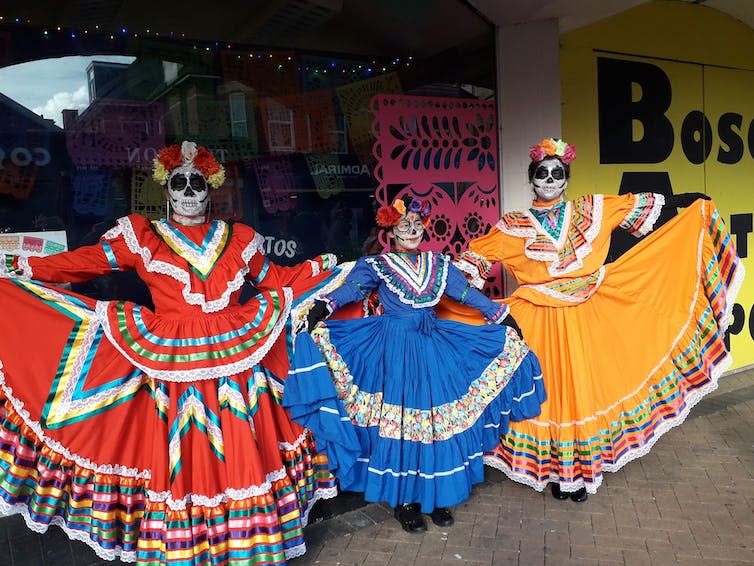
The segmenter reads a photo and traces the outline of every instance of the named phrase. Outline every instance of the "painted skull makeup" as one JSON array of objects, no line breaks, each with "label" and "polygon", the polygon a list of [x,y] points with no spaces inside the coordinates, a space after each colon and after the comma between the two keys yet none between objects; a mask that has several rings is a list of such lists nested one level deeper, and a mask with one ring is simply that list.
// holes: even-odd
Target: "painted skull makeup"
[{"label": "painted skull makeup", "polygon": [[204,176],[191,165],[185,165],[175,169],[171,174],[167,184],[167,188],[171,206],[176,214],[189,217],[196,217],[204,214],[208,204],[208,197],[207,182]]},{"label": "painted skull makeup", "polygon": [[565,168],[559,159],[555,158],[544,158],[535,168],[530,181],[535,193],[540,200],[546,201],[550,201],[560,197],[567,187],[568,181],[568,177]]},{"label": "painted skull makeup", "polygon": [[402,217],[398,223],[392,229],[396,245],[399,249],[407,251],[412,251],[418,248],[423,238],[424,232],[424,225],[420,216],[414,212],[410,212]]}]

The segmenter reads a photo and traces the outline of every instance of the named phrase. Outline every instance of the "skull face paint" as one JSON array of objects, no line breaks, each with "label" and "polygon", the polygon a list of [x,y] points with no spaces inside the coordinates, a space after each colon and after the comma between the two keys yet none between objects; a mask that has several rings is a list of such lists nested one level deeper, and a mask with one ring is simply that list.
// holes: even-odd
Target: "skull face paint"
[{"label": "skull face paint", "polygon": [[537,165],[530,181],[534,191],[538,198],[543,201],[550,201],[559,198],[567,187],[568,181],[566,171],[562,163],[556,158],[546,158]]},{"label": "skull face paint", "polygon": [[416,212],[409,212],[407,215],[403,216],[396,226],[393,227],[392,232],[395,241],[397,251],[412,251],[418,248],[423,238],[424,230],[424,226],[421,218]]},{"label": "skull face paint", "polygon": [[176,214],[189,217],[196,217],[204,214],[208,204],[208,192],[206,179],[193,166],[181,166],[173,171],[168,181],[167,188],[171,206]]}]

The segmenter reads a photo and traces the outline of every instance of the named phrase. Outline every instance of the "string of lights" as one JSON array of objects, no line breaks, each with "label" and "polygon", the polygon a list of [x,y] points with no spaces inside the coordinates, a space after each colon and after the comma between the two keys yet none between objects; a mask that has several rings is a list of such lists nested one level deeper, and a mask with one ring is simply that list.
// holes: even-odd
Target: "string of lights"
[{"label": "string of lights", "polygon": [[[48,40],[56,36],[64,36],[74,40],[81,40],[89,38],[116,40],[158,39],[182,41],[193,52],[212,52],[235,51],[235,60],[273,64],[278,71],[283,72],[295,69],[300,72],[305,72],[315,75],[350,76],[354,75],[369,76],[392,72],[412,67],[414,60],[413,56],[396,56],[385,58],[367,58],[359,61],[352,57],[346,60],[303,53],[291,55],[291,51],[272,51],[255,49],[220,41],[205,41],[188,38],[185,32],[172,31],[162,32],[148,28],[140,32],[121,26],[115,31],[107,31],[95,24],[92,28],[74,29],[60,26],[48,27],[35,26],[32,19],[0,15],[0,26],[16,25],[25,26],[31,31],[36,27],[44,40]],[[308,62],[316,58],[317,63]]]}]

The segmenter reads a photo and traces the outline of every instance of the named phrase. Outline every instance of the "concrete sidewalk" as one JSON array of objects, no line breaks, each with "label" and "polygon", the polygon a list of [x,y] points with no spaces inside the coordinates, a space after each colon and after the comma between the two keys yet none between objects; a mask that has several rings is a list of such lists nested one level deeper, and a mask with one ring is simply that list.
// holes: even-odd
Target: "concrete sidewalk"
[{"label": "concrete sidewalk", "polygon": [[[291,566],[317,565],[322,566],[369,565],[439,566],[516,564],[521,565],[666,565],[754,564],[754,369],[723,377],[719,389],[695,407],[683,425],[668,432],[647,455],[614,474],[607,474],[599,491],[582,504],[558,500],[506,479],[501,473],[488,468],[486,483],[476,487],[470,500],[455,510],[456,525],[441,530],[430,523],[427,532],[416,536],[403,531],[386,506],[371,504],[355,509],[360,503],[349,493],[333,505],[335,512],[352,509],[306,527],[308,554],[290,562]],[[27,529],[19,516],[0,519],[0,566],[80,566],[121,564],[100,560],[85,544],[70,540],[55,526],[42,536]]]},{"label": "concrete sidewalk", "polygon": [[674,564],[693,565],[754,564],[754,369],[723,377],[719,389],[693,408],[685,423],[663,436],[648,455],[626,465],[620,472],[606,475],[602,487],[584,503],[554,500],[548,492],[540,493],[513,482],[496,470],[488,469],[487,482],[477,487],[469,501],[455,510],[456,525],[441,529],[429,523],[426,534],[404,533],[388,508],[373,504],[307,528],[308,554],[291,562],[292,566],[315,564],[321,566],[367,565],[446,566],[463,564],[494,565],[613,565]]}]

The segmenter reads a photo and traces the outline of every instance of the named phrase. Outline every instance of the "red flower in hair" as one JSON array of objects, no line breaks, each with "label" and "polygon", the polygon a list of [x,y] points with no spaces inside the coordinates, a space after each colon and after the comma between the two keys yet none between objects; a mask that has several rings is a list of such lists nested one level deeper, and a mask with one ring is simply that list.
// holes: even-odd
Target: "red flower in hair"
[{"label": "red flower in hair", "polygon": [[220,170],[220,166],[214,155],[205,148],[201,146],[197,148],[197,154],[193,160],[194,167],[202,173],[207,178],[208,178],[215,173]]},{"label": "red flower in hair", "polygon": [[390,205],[386,206],[383,206],[378,209],[376,216],[376,223],[383,228],[389,228],[397,225],[401,218],[400,212]]},{"label": "red flower in hair", "polygon": [[180,145],[172,145],[162,149],[158,154],[157,158],[168,171],[180,166],[183,162]]}]

